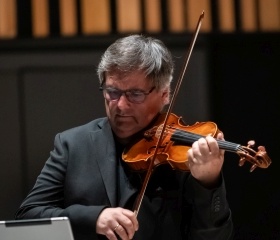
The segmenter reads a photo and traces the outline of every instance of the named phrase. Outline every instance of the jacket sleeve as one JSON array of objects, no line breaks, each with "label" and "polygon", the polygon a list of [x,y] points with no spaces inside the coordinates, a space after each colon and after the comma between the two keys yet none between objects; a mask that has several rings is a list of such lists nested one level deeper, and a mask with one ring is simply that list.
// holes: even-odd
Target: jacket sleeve
[{"label": "jacket sleeve", "polygon": [[188,196],[185,196],[188,200],[191,207],[192,216],[188,232],[189,237],[188,239],[202,240],[211,239],[221,239],[226,240],[233,239],[233,225],[231,216],[231,212],[226,198],[226,192],[224,180],[222,176],[221,177],[220,185],[214,189],[209,189],[205,188],[201,185],[190,175],[187,184],[190,191],[187,192]]},{"label": "jacket sleeve", "polygon": [[15,216],[16,219],[29,219],[40,218],[59,217],[64,216],[69,217],[74,233],[77,231],[82,232],[89,236],[92,236],[92,239],[97,239],[96,233],[96,222],[100,212],[107,206],[88,206],[76,204],[65,207],[64,190],[64,184],[68,160],[68,147],[66,143],[62,143],[60,133],[55,138],[54,149],[50,154],[50,156],[37,179],[33,188],[21,205]]}]

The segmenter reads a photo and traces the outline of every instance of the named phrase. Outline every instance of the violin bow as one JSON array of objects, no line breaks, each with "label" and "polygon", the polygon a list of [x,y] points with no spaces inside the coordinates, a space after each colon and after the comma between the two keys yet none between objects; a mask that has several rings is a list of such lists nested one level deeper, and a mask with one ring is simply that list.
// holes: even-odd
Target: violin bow
[{"label": "violin bow", "polygon": [[158,151],[160,145],[163,139],[163,137],[167,122],[170,114],[174,105],[175,99],[178,93],[184,76],[187,68],[192,51],[202,24],[202,21],[204,17],[204,12],[203,10],[198,20],[196,28],[192,38],[191,43],[187,52],[183,66],[183,67],[179,76],[179,78],[175,87],[173,96],[172,96],[164,121],[162,125],[162,130],[157,142],[154,154],[150,162],[149,167],[145,176],[143,184],[140,192],[135,203],[134,210],[134,212],[136,216],[137,217],[144,195],[150,178],[152,174],[154,164]]}]

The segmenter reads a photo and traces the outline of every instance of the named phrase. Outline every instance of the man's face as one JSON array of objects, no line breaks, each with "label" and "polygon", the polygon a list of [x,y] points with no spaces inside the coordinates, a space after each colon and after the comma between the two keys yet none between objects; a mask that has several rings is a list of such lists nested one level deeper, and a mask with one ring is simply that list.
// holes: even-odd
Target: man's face
[{"label": "man's face", "polygon": [[[106,111],[108,117],[112,128],[117,137],[121,139],[125,139],[129,137],[138,132],[147,126],[151,121],[162,109],[169,101],[169,93],[168,89],[159,91],[155,90],[145,96],[145,100],[141,103],[133,103],[128,100],[125,94],[122,94],[118,100],[108,101],[110,100],[105,99],[105,103]],[[106,73],[105,78],[104,88],[112,88],[124,91],[125,90],[139,90],[147,93],[154,87],[151,82],[146,78],[144,73],[140,71],[135,71],[135,72],[124,74],[117,72],[112,72]]]}]

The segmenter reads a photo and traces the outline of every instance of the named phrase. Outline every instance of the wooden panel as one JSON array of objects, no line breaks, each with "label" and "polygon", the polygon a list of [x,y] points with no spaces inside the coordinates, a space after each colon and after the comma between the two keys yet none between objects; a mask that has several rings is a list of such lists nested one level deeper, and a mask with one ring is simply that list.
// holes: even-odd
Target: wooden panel
[{"label": "wooden panel", "polygon": [[31,5],[32,3],[32,26],[33,36],[36,37],[45,37],[49,35],[50,34],[49,19],[49,9],[48,0],[32,0]]},{"label": "wooden panel", "polygon": [[205,12],[205,16],[201,27],[201,32],[207,32],[211,31],[212,27],[212,18],[210,0],[189,0],[186,2],[186,6],[187,14],[186,12],[187,20],[187,29],[193,31],[196,27],[199,17],[203,10]]},{"label": "wooden panel", "polygon": [[16,36],[17,34],[16,14],[16,0],[0,0],[0,38],[12,38]]},{"label": "wooden panel", "polygon": [[160,32],[161,30],[161,21],[162,23],[161,14],[161,1],[159,0],[145,0],[145,7],[144,11],[145,19],[146,23],[145,30],[149,32]]},{"label": "wooden panel", "polygon": [[168,13],[169,31],[172,32],[180,32],[184,31],[186,26],[184,14],[184,0],[168,0],[167,3]]},{"label": "wooden panel", "polygon": [[279,0],[259,0],[259,12],[260,20],[259,18],[260,26],[260,30],[263,31],[278,31],[280,28],[280,5]]},{"label": "wooden panel", "polygon": [[59,1],[60,7],[59,5],[60,15],[60,23],[61,35],[67,36],[71,36],[77,34],[77,9],[76,0],[61,0]]},{"label": "wooden panel", "polygon": [[141,7],[140,0],[117,0],[116,2],[117,16],[117,31],[120,32],[138,32],[142,30],[141,27]]},{"label": "wooden panel", "polygon": [[235,21],[234,10],[235,12],[234,4],[233,0],[219,0],[218,2],[219,6],[218,9],[219,9],[218,13],[219,17],[219,26],[221,31],[226,32],[230,32],[235,31]]},{"label": "wooden panel", "polygon": [[243,0],[241,1],[240,2],[240,6],[241,24],[241,29],[244,31],[257,31],[257,18],[256,5],[256,1],[254,0]]},{"label": "wooden panel", "polygon": [[111,30],[111,24],[110,9],[110,5],[109,0],[81,0],[81,16],[82,32],[87,35],[90,34],[95,34],[102,33],[100,34],[109,33]]}]

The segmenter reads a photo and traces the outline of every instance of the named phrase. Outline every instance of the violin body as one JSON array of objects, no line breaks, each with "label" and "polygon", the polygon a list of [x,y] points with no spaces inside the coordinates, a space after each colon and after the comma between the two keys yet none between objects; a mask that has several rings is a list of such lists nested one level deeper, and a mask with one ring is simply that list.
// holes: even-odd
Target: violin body
[{"label": "violin body", "polygon": [[[161,143],[159,143],[158,150],[156,157],[154,161],[154,168],[158,165],[168,163],[174,169],[185,171],[189,171],[187,155],[187,152],[191,145],[181,144],[180,141],[172,141],[171,137],[175,131],[179,129],[183,131],[199,134],[203,136],[210,135],[215,137],[219,131],[217,125],[212,122],[198,122],[193,125],[189,126],[183,125],[182,118],[175,115],[176,114],[171,113],[167,119],[166,126]],[[148,169],[151,159],[155,153],[156,146],[157,146],[163,123],[165,118],[165,114],[161,114],[157,120],[152,128],[144,132],[143,138],[132,144],[125,149],[122,155],[123,160],[129,165],[132,170],[139,171],[144,171]]]}]

